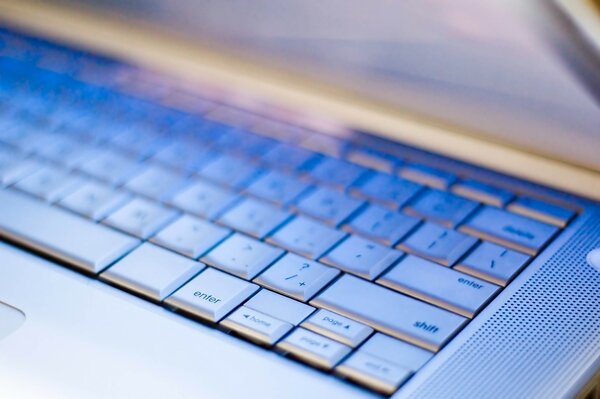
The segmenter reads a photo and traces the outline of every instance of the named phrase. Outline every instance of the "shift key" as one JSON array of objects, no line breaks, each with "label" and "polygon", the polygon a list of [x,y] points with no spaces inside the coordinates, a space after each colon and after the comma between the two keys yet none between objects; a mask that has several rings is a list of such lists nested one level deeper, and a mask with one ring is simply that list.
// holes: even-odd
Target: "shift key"
[{"label": "shift key", "polygon": [[311,301],[312,305],[335,312],[368,325],[377,330],[432,351],[438,351],[451,339],[466,322],[466,318],[441,309],[350,275],[344,275],[317,297]]},{"label": "shift key", "polygon": [[532,255],[536,255],[541,249],[558,231],[558,227],[554,226],[516,214],[492,207],[484,207],[466,222],[460,229],[462,231],[513,249]]}]

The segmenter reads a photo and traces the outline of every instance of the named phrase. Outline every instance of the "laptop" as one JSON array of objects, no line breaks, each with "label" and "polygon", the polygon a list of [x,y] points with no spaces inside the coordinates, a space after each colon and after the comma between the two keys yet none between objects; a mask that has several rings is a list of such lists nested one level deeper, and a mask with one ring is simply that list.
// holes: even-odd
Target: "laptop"
[{"label": "laptop", "polygon": [[0,9],[0,394],[1,398],[596,398],[600,397],[600,134],[598,11],[591,2],[452,1],[409,1],[241,2],[179,1],[81,2],[1,2]]}]

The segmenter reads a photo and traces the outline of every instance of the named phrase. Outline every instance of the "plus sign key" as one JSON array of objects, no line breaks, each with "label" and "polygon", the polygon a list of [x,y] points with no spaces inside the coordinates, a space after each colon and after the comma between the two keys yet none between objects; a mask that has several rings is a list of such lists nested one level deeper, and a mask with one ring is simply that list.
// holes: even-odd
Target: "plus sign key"
[{"label": "plus sign key", "polygon": [[273,290],[302,301],[306,301],[311,298],[334,278],[339,274],[338,270],[310,260],[294,254],[288,253],[254,280],[257,283]]}]

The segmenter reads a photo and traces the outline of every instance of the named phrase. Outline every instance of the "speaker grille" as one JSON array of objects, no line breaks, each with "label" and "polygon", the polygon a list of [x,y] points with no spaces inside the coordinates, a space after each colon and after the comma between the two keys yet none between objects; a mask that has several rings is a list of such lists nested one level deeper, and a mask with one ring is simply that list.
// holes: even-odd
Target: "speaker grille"
[{"label": "speaker grille", "polygon": [[413,393],[408,397],[413,398],[550,398],[563,397],[574,380],[600,356],[600,274],[585,262],[586,254],[592,249],[600,246],[600,215],[595,214],[524,284],[518,289],[510,299]]}]

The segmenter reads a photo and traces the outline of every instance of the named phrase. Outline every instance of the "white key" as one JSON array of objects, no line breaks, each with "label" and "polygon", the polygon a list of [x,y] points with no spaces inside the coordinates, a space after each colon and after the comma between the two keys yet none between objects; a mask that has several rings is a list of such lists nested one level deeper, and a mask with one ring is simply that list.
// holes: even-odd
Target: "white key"
[{"label": "white key", "polygon": [[384,394],[389,395],[393,394],[412,374],[410,370],[374,356],[360,350],[353,354],[340,365],[336,368],[336,372],[352,380]]},{"label": "white key", "polygon": [[406,342],[380,333],[376,333],[371,337],[361,346],[359,350],[403,367],[413,372],[417,371],[422,367],[433,357],[433,353],[429,351],[410,344]]},{"label": "white key", "polygon": [[272,345],[278,341],[283,335],[294,327],[290,324],[252,309],[242,306],[227,317],[220,324],[235,331],[239,334],[245,336],[250,339],[266,345]]},{"label": "white key", "polygon": [[108,266],[136,246],[139,241],[102,225],[98,225],[59,208],[53,207],[11,190],[0,190],[0,237],[7,238],[47,254],[92,273],[96,273]]},{"label": "white key", "polygon": [[309,184],[302,181],[299,178],[285,174],[276,170],[271,170],[254,181],[246,190],[249,194],[275,203],[281,205],[286,205],[292,201],[309,188]]},{"label": "white key", "polygon": [[130,195],[120,191],[117,191],[113,188],[94,181],[89,181],[61,200],[59,204],[66,208],[97,221],[102,219],[113,211],[127,202],[131,197]]},{"label": "white key", "polygon": [[228,155],[221,155],[210,162],[198,172],[200,176],[219,184],[238,189],[244,188],[249,183],[260,174],[260,169],[256,166],[248,161],[244,160]]},{"label": "white key", "polygon": [[467,321],[463,317],[385,288],[359,278],[346,274],[339,279],[313,300],[311,304],[318,307],[324,308],[361,322],[390,335],[410,342],[432,351],[438,351]]},{"label": "white key", "polygon": [[202,261],[210,265],[236,275],[245,279],[251,279],[283,254],[282,250],[240,234],[234,234],[202,258]]},{"label": "white key", "polygon": [[274,317],[278,319],[294,325],[298,325],[316,310],[314,307],[266,289],[262,289],[245,303],[244,306]]},{"label": "white key", "polygon": [[471,318],[492,298],[499,289],[496,285],[434,263],[424,259],[409,255],[396,266],[376,281],[383,285],[462,315]]},{"label": "white key", "polygon": [[204,218],[211,220],[219,216],[224,210],[228,208],[236,202],[238,198],[233,192],[217,186],[212,183],[200,181],[196,181],[186,188],[177,193],[168,203],[173,206]]},{"label": "white key", "polygon": [[219,226],[198,218],[188,215],[184,215],[167,226],[151,239],[152,242],[192,258],[197,258],[206,252],[228,236],[231,232],[229,229]]},{"label": "white key", "polygon": [[42,157],[46,158],[70,168],[77,167],[90,158],[94,153],[94,149],[83,145],[73,139],[62,136],[58,136],[45,145],[37,149],[36,154]]},{"label": "white key", "polygon": [[240,231],[257,238],[262,239],[269,233],[282,224],[291,217],[291,214],[285,211],[263,201],[251,198],[246,198],[222,215],[218,220],[218,222],[231,228]]},{"label": "white key", "polygon": [[565,227],[577,212],[570,209],[528,197],[520,197],[508,205],[506,208],[512,212],[536,219],[543,222],[561,227]]},{"label": "white key", "polygon": [[319,260],[324,263],[354,274],[369,280],[372,280],[397,261],[403,254],[403,252],[385,247],[376,243],[357,236],[350,236],[326,255]]},{"label": "white key", "polygon": [[339,274],[338,270],[328,267],[317,262],[312,261],[294,254],[288,253],[254,280],[255,282],[274,290],[302,301],[307,301],[329,282]]},{"label": "white key", "polygon": [[352,347],[356,347],[366,339],[373,331],[373,329],[363,324],[324,309],[320,309],[302,324],[303,327],[328,337]]},{"label": "white key", "polygon": [[71,192],[81,185],[83,181],[80,177],[72,176],[69,172],[45,166],[22,179],[14,186],[19,189],[41,198],[49,202],[55,202]]},{"label": "white key", "polygon": [[103,222],[114,227],[141,238],[145,239],[149,237],[176,217],[178,213],[161,205],[141,198],[135,198],[129,202],[106,218]]},{"label": "white key", "polygon": [[210,149],[194,142],[174,141],[156,153],[151,160],[186,171],[196,171],[217,155]]},{"label": "white key", "polygon": [[0,157],[0,185],[9,185],[14,183],[37,170],[38,169],[43,166],[40,162],[30,159],[24,158],[20,155],[6,154],[3,153]]},{"label": "white key", "polygon": [[120,185],[136,174],[141,170],[142,166],[137,160],[130,158],[112,151],[99,152],[88,161],[83,163],[80,168],[84,172],[99,179],[107,182],[113,185]]},{"label": "white key", "polygon": [[184,186],[185,180],[181,175],[170,171],[159,166],[147,166],[145,170],[128,181],[124,186],[127,189],[155,200],[163,200],[170,197],[174,191]]},{"label": "white key", "polygon": [[392,246],[414,229],[420,221],[420,219],[374,204],[369,206],[347,224],[343,226],[343,229],[366,237],[370,239],[378,241],[387,246]]},{"label": "white key", "polygon": [[335,229],[322,223],[310,218],[302,216],[298,216],[276,231],[267,241],[273,244],[311,259],[317,259],[347,235],[343,232]]},{"label": "white key", "polygon": [[159,302],[204,268],[204,265],[168,251],[149,243],[145,243],[101,274],[101,278],[155,300]]},{"label": "white key", "polygon": [[364,205],[364,201],[348,196],[341,192],[324,187],[320,187],[303,196],[293,207],[300,212],[315,218],[321,220],[330,225],[337,226]]},{"label": "white key", "polygon": [[189,313],[212,322],[217,322],[227,315],[227,314],[256,291],[259,287],[253,284],[211,268],[207,268],[204,272],[199,275],[186,284],[164,301],[165,303]]},{"label": "white key", "polygon": [[278,343],[277,347],[306,362],[323,369],[331,369],[345,356],[352,350],[347,346],[315,333],[301,328],[297,328],[283,340]]},{"label": "white key", "polygon": [[477,239],[473,237],[439,225],[429,222],[425,222],[405,240],[397,247],[403,250],[431,260],[446,266],[452,266],[472,247],[476,244]]},{"label": "white key", "polygon": [[506,286],[525,265],[530,259],[530,257],[517,251],[510,250],[502,246],[488,242],[483,242],[457,265],[453,268],[480,278],[501,286]]}]

